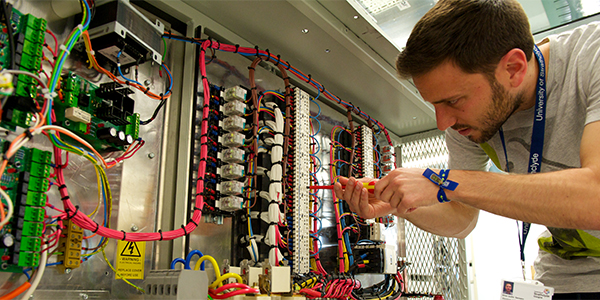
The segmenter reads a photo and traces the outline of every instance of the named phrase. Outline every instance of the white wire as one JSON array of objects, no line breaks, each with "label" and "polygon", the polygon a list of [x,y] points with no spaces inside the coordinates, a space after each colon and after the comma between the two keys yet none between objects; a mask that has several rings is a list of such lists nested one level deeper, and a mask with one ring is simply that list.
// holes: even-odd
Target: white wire
[{"label": "white wire", "polygon": [[12,74],[25,75],[33,78],[37,80],[40,85],[42,85],[43,88],[47,88],[47,84],[42,80],[42,78],[32,73],[26,71],[16,70],[11,70],[5,69],[1,71],[3,72],[1,73],[8,73]]},{"label": "white wire", "polygon": [[8,209],[7,213],[4,220],[0,222],[0,228],[6,225],[11,219],[13,215],[14,211],[14,209],[12,201],[6,192],[2,189],[0,189],[0,195],[6,200]]},{"label": "white wire", "polygon": [[44,273],[46,266],[48,254],[48,251],[45,251],[41,253],[41,259],[40,257],[39,267],[36,269],[31,286],[27,291],[21,298],[21,300],[29,300],[29,299],[33,293],[34,293],[38,286]]}]

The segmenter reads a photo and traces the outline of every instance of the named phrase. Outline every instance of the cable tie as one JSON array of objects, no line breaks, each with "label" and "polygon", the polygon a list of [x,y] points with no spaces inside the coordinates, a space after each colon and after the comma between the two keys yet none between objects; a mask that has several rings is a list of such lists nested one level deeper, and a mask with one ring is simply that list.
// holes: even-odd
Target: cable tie
[{"label": "cable tie", "polygon": [[[257,89],[256,85],[255,87],[253,87],[252,86],[251,91],[253,90],[257,90]],[[250,69],[254,70],[254,68],[248,67]]]},{"label": "cable tie", "polygon": [[99,224],[98,223],[94,221],[95,225],[96,223],[96,228],[91,232],[94,233],[94,234],[97,233],[98,229],[99,231]]},{"label": "cable tie", "polygon": [[311,81],[311,74],[309,74],[308,77],[307,83],[309,83],[310,85]]},{"label": "cable tie", "polygon": [[191,224],[192,222],[197,228],[198,226],[198,224],[192,219],[190,219]]},{"label": "cable tie", "polygon": [[232,53],[238,53],[238,51],[240,46],[241,45],[237,44],[235,46],[235,51]]},{"label": "cable tie", "polygon": [[202,209],[197,207],[198,206],[194,206],[193,212],[194,211],[198,211],[196,210],[201,211],[202,211]]},{"label": "cable tie", "polygon": [[279,224],[276,222],[271,222],[267,225],[272,226]]},{"label": "cable tie", "polygon": [[206,52],[204,48],[200,48],[202,49],[200,51],[205,53]]},{"label": "cable tie", "polygon": [[259,47],[257,46],[254,47],[256,51],[256,54],[257,58],[261,59],[262,62],[262,59],[259,54]]},{"label": "cable tie", "polygon": [[145,95],[147,95],[148,91],[149,93],[150,87],[147,87],[145,91],[144,92]]},{"label": "cable tie", "polygon": [[201,76],[201,79],[204,80],[206,79],[208,81],[207,77],[205,76]]},{"label": "cable tie", "polygon": [[286,70],[289,70],[291,67],[291,65],[288,60],[287,62],[286,60],[287,66]]},{"label": "cable tie", "polygon": [[34,137],[33,136],[30,130],[25,130],[24,133],[29,140],[30,140]]},{"label": "cable tie", "polygon": [[162,241],[163,240],[163,236],[162,231],[160,228],[158,231],[159,235],[160,233],[160,237],[159,241]]},{"label": "cable tie", "polygon": [[248,69],[251,70],[255,71],[255,68],[250,66],[249,65]]},{"label": "cable tie", "polygon": [[123,233],[123,237],[122,240],[125,241],[126,239],[126,232],[123,230],[120,231]]},{"label": "cable tie", "polygon": [[209,42],[210,40],[210,45],[207,47],[212,48],[213,42],[212,38],[210,37],[208,37]]},{"label": "cable tie", "polygon": [[65,201],[70,199],[70,198],[67,194],[67,196],[61,198],[62,201]]},{"label": "cable tie", "polygon": [[64,184],[60,185],[58,188],[59,190],[67,188],[66,187],[66,185]]},{"label": "cable tie", "polygon": [[181,225],[182,230],[183,228],[184,234],[184,235],[188,235],[188,234],[184,225]]},{"label": "cable tie", "polygon": [[216,43],[217,41],[217,48],[216,49],[220,50],[221,45],[219,41],[217,39]]},{"label": "cable tie", "polygon": [[274,65],[277,66],[279,65],[280,61],[281,54],[280,56],[278,53],[277,58],[277,63],[276,61]]},{"label": "cable tie", "polygon": [[75,205],[76,210],[74,212],[71,216],[68,215],[68,211],[67,214],[67,219],[69,220],[73,218],[77,213],[79,210],[79,206],[77,205]]},{"label": "cable tie", "polygon": [[267,53],[267,61],[271,59],[270,52],[268,48],[265,50]]},{"label": "cable tie", "polygon": [[78,26],[76,27],[80,33],[81,34],[82,34],[84,30],[83,31],[83,27],[82,24],[78,24]]}]

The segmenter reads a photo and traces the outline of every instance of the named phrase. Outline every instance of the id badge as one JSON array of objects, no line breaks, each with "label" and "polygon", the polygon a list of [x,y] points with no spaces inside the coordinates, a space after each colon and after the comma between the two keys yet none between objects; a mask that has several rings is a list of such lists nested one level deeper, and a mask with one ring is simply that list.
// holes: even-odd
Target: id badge
[{"label": "id badge", "polygon": [[554,292],[554,288],[545,286],[539,281],[529,281],[525,282],[516,280],[502,280],[501,293],[500,300],[540,300],[538,299],[548,300],[552,299]]}]

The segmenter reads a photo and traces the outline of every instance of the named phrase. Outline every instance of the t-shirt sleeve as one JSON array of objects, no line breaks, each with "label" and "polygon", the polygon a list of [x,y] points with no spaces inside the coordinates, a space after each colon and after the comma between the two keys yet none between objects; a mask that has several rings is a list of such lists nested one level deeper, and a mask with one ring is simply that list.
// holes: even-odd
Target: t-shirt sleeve
[{"label": "t-shirt sleeve", "polygon": [[489,159],[487,155],[479,145],[471,141],[454,130],[448,128],[445,133],[446,135],[446,142],[449,153],[449,162],[448,164],[450,169],[473,170],[479,170],[483,171],[487,169],[487,164]]},{"label": "t-shirt sleeve", "polygon": [[582,54],[579,58],[578,64],[583,65],[584,74],[579,74],[578,78],[583,78],[582,83],[581,90],[586,100],[586,118],[585,123],[586,125],[600,120],[600,35],[600,23],[590,23],[583,34],[586,38],[582,48]]}]

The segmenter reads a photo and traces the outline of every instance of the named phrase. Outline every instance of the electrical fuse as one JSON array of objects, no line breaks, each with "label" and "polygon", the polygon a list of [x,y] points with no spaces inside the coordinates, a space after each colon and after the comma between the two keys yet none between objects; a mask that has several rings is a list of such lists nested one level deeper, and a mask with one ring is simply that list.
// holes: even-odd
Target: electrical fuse
[{"label": "electrical fuse", "polygon": [[395,160],[395,158],[393,154],[391,153],[386,153],[382,155],[382,162],[385,163],[393,163]]},{"label": "electrical fuse", "polygon": [[223,166],[221,169],[221,177],[228,179],[237,179],[244,176],[244,167],[240,165],[236,164],[230,164]]},{"label": "electrical fuse", "polygon": [[244,162],[244,159],[245,153],[242,149],[236,148],[227,148],[222,151],[222,160],[227,163],[240,163]]},{"label": "electrical fuse", "polygon": [[228,116],[238,115],[244,115],[245,113],[246,108],[246,104],[242,102],[238,101],[233,101],[226,103],[223,107],[223,113]]},{"label": "electrical fuse", "polygon": [[245,137],[245,135],[238,132],[229,132],[231,133],[227,133],[222,136],[222,145],[226,147],[240,147],[244,145]]},{"label": "electrical fuse", "polygon": [[239,86],[238,86],[230,88],[226,89],[225,89],[223,98],[227,101],[237,100],[238,101],[245,101],[247,96],[247,90]]},{"label": "electrical fuse", "polygon": [[220,209],[226,211],[232,211],[241,210],[243,207],[243,202],[244,202],[242,198],[235,196],[229,196],[220,199]]},{"label": "electrical fuse", "polygon": [[227,131],[240,131],[244,129],[245,125],[245,119],[239,116],[231,116],[229,117],[224,119],[223,124],[223,128]]},{"label": "electrical fuse", "polygon": [[385,146],[382,147],[382,152],[387,153],[385,152],[389,153],[393,153],[394,151],[393,147],[389,145]]},{"label": "electrical fuse", "polygon": [[390,171],[394,170],[393,164],[383,164],[382,167],[382,172],[387,173],[392,172]]},{"label": "electrical fuse", "polygon": [[235,181],[226,181],[221,183],[221,186],[220,191],[222,194],[229,195],[237,195],[242,194],[244,186],[245,185],[241,182]]}]

